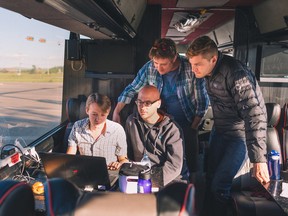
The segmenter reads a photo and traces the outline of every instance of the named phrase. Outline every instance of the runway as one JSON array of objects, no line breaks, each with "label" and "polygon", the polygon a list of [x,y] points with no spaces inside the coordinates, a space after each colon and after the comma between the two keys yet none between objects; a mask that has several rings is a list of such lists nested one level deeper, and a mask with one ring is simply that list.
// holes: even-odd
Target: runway
[{"label": "runway", "polygon": [[60,124],[62,105],[62,83],[0,83],[0,144],[1,142],[1,136],[3,144],[12,144],[17,138],[23,140],[20,142],[26,142],[27,145],[56,126]]}]

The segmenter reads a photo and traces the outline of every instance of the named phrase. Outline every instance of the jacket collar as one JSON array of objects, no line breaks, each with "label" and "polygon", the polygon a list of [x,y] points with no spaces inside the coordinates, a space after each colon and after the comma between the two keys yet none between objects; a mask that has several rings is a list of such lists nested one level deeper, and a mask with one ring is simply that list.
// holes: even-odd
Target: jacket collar
[{"label": "jacket collar", "polygon": [[216,64],[213,70],[212,69],[211,77],[215,75],[219,70],[218,71],[220,63],[221,62],[223,58],[223,54],[219,51],[218,52],[218,56]]}]

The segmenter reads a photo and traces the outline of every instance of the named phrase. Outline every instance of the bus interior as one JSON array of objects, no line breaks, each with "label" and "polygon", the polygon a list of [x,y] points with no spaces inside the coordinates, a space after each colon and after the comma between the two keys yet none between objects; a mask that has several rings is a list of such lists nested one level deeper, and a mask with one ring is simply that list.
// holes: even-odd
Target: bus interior
[{"label": "bus interior", "polygon": [[[233,56],[248,65],[254,72],[262,91],[266,103],[279,105],[281,113],[275,126],[279,138],[283,172],[288,168],[286,163],[288,142],[285,138],[287,104],[288,98],[288,0],[282,0],[192,0],[57,0],[0,0],[0,8],[22,15],[26,19],[33,19],[69,31],[69,36],[63,42],[64,46],[63,79],[59,108],[58,125],[48,128],[46,132],[28,141],[26,148],[33,148],[37,151],[65,153],[67,142],[67,129],[77,120],[83,118],[83,109],[87,96],[94,91],[108,96],[112,102],[112,108],[116,105],[118,96],[123,90],[134,78],[140,68],[149,60],[148,52],[156,38],[170,38],[176,43],[178,52],[184,56],[190,43],[199,36],[207,35],[213,39],[222,53]],[[284,215],[288,214],[287,210],[282,212],[275,200],[268,200],[262,197],[266,212],[261,210],[255,211],[256,205],[248,208],[250,202],[246,198],[237,200],[231,215],[280,215],[269,212],[269,205],[275,213],[277,208]],[[209,109],[199,127],[199,140],[202,169],[204,169],[204,152],[208,145],[210,131],[213,125],[213,113]],[[2,160],[0,171],[0,179],[6,180],[17,174],[22,167],[22,163],[6,164]],[[132,103],[121,112],[123,122],[134,108]],[[202,200],[202,196],[196,186],[197,199]],[[27,160],[23,166],[29,168],[32,162]],[[17,131],[26,131],[20,125]],[[12,137],[20,137],[26,135],[21,133]],[[246,167],[246,174],[251,169]],[[34,131],[37,127],[28,129]],[[201,207],[200,201],[195,200]]]}]

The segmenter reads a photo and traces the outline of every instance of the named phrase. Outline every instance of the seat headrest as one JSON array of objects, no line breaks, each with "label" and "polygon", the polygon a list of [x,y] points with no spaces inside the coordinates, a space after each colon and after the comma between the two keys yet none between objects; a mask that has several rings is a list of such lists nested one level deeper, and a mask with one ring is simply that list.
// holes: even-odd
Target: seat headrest
[{"label": "seat headrest", "polygon": [[[81,192],[78,188],[68,181],[60,178],[56,178],[54,179],[49,179],[44,183],[45,202],[48,215],[97,215],[133,215],[137,216],[156,215],[187,216],[191,216],[195,215],[194,202],[194,187],[192,184],[178,183],[174,183],[166,186],[157,193],[147,194],[126,194],[118,191],[110,192]],[[111,203],[114,206],[111,208]]]},{"label": "seat headrest", "polygon": [[266,104],[267,116],[267,125],[269,126],[273,126],[273,127],[277,125],[280,119],[281,113],[281,108],[280,104],[274,103],[266,103],[265,106]]},{"label": "seat headrest", "polygon": [[78,120],[79,119],[80,103],[78,99],[74,98],[69,98],[68,100],[67,98],[66,105],[66,111],[67,117],[70,122],[74,122]]},{"label": "seat headrest", "polygon": [[44,185],[44,192],[46,209],[47,215],[73,215],[74,209],[75,211],[77,201],[81,194],[81,191],[74,185],[70,182],[66,180],[59,178],[53,178],[55,179],[50,179],[45,182]]},{"label": "seat headrest", "polygon": [[28,184],[24,182],[20,182],[12,180],[4,180],[0,181],[0,215],[31,215],[35,215],[35,202],[33,193],[31,188]]},{"label": "seat headrest", "polygon": [[185,184],[178,182],[179,183],[175,183],[168,185],[161,190],[157,193],[157,203],[158,211],[159,215],[166,215],[167,212],[169,212],[169,215],[183,215],[181,216],[188,215],[186,216],[191,215],[191,216],[196,215],[195,204],[194,205],[195,200],[194,196],[195,192],[195,187],[191,184]]},{"label": "seat headrest", "polygon": [[70,122],[74,122],[76,121],[84,118],[87,117],[86,110],[86,97],[82,95],[79,95],[78,98],[68,98],[66,102],[66,111],[67,117],[69,121]]}]

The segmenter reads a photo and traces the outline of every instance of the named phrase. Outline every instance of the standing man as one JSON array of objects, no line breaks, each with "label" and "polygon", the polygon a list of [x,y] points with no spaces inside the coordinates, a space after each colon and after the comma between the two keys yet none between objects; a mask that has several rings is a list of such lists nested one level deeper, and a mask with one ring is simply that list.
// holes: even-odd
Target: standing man
[{"label": "standing man", "polygon": [[198,142],[198,126],[208,107],[209,101],[205,88],[205,83],[204,79],[196,79],[195,75],[191,72],[191,66],[185,57],[178,55],[175,43],[170,39],[163,38],[156,40],[149,53],[150,60],[141,68],[132,83],[127,86],[118,98],[118,102],[113,113],[113,120],[120,123],[120,112],[127,103],[128,105],[143,86],[150,85],[156,86],[159,91],[163,103],[161,108],[173,117],[176,122],[180,125],[183,130],[185,142],[185,150],[187,163],[190,173],[194,174],[197,170],[197,163],[199,151]]},{"label": "standing man", "polygon": [[253,73],[242,63],[232,57],[221,54],[218,50],[217,45],[206,35],[195,40],[189,47],[186,54],[197,78],[201,78],[205,77],[206,83],[206,88],[210,99],[213,112],[214,123],[214,127],[211,133],[208,157],[207,184],[206,203],[206,215],[225,215],[226,207],[228,201],[230,197],[230,191],[233,179],[244,161],[246,152],[248,149],[248,155],[253,165],[253,174],[260,183],[265,183],[269,182],[269,176],[266,161],[266,139],[267,119],[265,103],[259,86]]},{"label": "standing man", "polygon": [[137,106],[137,111],[131,114],[127,119],[125,128],[127,136],[128,152],[128,158],[133,161],[140,162],[144,156],[150,159],[152,170],[155,166],[161,168],[163,175],[163,186],[164,186],[173,181],[183,181],[187,183],[188,177],[188,171],[185,158],[184,160],[184,148],[183,137],[181,129],[171,118],[159,109],[161,105],[160,93],[156,87],[147,85],[142,88],[138,94],[137,100],[135,101]]}]

